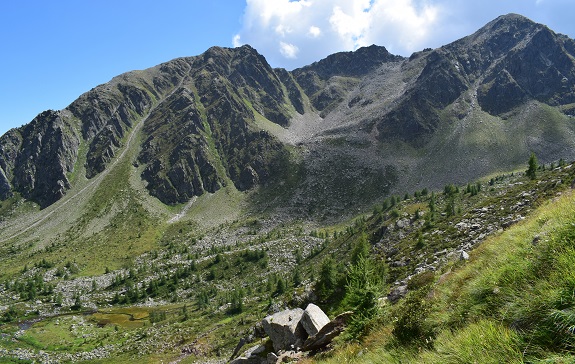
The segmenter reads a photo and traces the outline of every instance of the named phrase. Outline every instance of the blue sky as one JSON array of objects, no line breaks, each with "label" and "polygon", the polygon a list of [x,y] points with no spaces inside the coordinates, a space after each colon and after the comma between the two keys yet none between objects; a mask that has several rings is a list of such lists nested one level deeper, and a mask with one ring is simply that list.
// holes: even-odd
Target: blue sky
[{"label": "blue sky", "polygon": [[387,47],[390,52],[407,56],[413,52],[428,47],[435,48],[470,34],[497,16],[512,12],[521,14],[546,25],[555,31],[575,38],[575,0],[565,0],[290,0],[186,0],[139,1],[131,0],[4,0],[0,5],[0,133],[29,122],[39,113],[48,109],[63,109],[83,93],[121,73],[136,69],[144,69],[177,57],[198,55],[213,45],[231,47],[248,43],[263,54],[272,66],[290,69],[305,65],[338,51],[353,50],[361,46],[375,44]]}]

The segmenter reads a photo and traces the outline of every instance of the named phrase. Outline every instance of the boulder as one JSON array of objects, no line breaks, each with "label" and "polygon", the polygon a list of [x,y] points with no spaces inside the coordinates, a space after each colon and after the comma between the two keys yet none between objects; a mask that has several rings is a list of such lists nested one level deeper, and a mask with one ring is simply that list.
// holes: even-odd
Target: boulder
[{"label": "boulder", "polygon": [[303,327],[309,336],[316,335],[324,326],[330,322],[329,318],[316,304],[310,303],[306,308],[300,321]]},{"label": "boulder", "polygon": [[297,308],[292,310],[285,310],[264,318],[262,324],[265,331],[272,341],[274,349],[277,352],[281,350],[291,350],[300,347],[307,336],[307,335],[300,322],[304,312],[301,308]]},{"label": "boulder", "polygon": [[269,346],[267,343],[255,346],[247,350],[239,357],[234,359],[230,359],[229,363],[238,364],[246,363],[247,364],[267,364],[268,362],[267,357],[271,350],[271,341]]},{"label": "boulder", "polygon": [[350,318],[353,313],[348,311],[341,314],[325,325],[322,328],[317,334],[306,339],[303,346],[302,351],[309,351],[321,349],[331,343],[333,339],[341,334],[345,328]]},{"label": "boulder", "polygon": [[401,286],[394,287],[388,295],[387,297],[390,302],[393,303],[397,302],[398,300],[402,298],[407,294],[408,290],[408,289],[407,285],[399,285]]}]

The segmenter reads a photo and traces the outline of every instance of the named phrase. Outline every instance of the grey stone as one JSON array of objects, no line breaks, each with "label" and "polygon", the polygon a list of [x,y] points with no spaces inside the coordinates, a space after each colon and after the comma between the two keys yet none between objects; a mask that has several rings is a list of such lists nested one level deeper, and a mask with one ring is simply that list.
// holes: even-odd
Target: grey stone
[{"label": "grey stone", "polygon": [[406,295],[408,290],[407,285],[401,285],[397,287],[394,287],[388,295],[388,300],[392,303],[394,303],[398,301],[398,300]]},{"label": "grey stone", "polygon": [[405,219],[400,219],[396,222],[396,226],[400,229],[403,229],[409,227],[410,223],[409,219],[407,219],[403,218]]},{"label": "grey stone", "polygon": [[310,303],[306,308],[300,321],[303,327],[309,336],[316,335],[321,329],[324,326],[330,322],[329,318],[316,304]]},{"label": "grey stone", "polygon": [[233,360],[228,363],[232,364],[265,364],[267,363],[266,359],[261,358],[256,356],[252,356],[247,358],[245,357],[240,357]]},{"label": "grey stone", "polygon": [[266,360],[266,363],[269,364],[276,364],[278,361],[278,356],[274,353],[268,353]]},{"label": "grey stone", "polygon": [[303,328],[300,323],[304,311],[299,308],[291,310],[285,310],[264,318],[262,324],[265,331],[272,341],[274,349],[276,352],[280,350],[290,350],[294,348],[300,347],[306,336],[305,330]]}]

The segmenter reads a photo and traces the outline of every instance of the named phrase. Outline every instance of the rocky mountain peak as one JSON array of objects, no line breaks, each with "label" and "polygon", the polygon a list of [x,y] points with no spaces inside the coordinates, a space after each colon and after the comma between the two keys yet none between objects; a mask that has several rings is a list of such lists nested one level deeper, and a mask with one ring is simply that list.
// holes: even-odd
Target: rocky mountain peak
[{"label": "rocky mountain peak", "polygon": [[386,48],[382,46],[373,45],[366,47],[362,47],[354,51],[336,53],[329,56],[308,66],[294,70],[293,72],[296,77],[309,72],[315,72],[319,78],[324,80],[336,75],[341,76],[362,76],[372,71],[383,63],[388,62],[398,61],[403,59],[403,57],[394,55],[388,52]]},{"label": "rocky mountain peak", "polygon": [[70,186],[67,174],[72,171],[77,158],[77,153],[81,139],[77,134],[74,125],[69,122],[63,112],[49,110],[41,113],[31,122],[18,129],[14,129],[0,138],[0,193],[5,199],[11,195],[10,184],[14,190],[18,191],[26,198],[37,201],[43,207],[50,205],[62,197]]},{"label": "rocky mountain peak", "polygon": [[[0,138],[0,199],[6,199],[15,191],[46,206],[60,198],[71,185],[66,176],[77,167],[77,160],[84,160],[85,176],[90,179],[105,171],[135,133],[141,141],[135,162],[149,192],[167,204],[181,203],[207,192],[213,193],[229,184],[242,191],[279,181],[285,173],[291,173],[293,185],[300,182],[294,171],[306,170],[306,181],[293,197],[311,205],[319,189],[328,200],[336,188],[342,194],[352,191],[371,191],[378,196],[387,193],[400,183],[396,170],[405,170],[405,181],[411,181],[411,188],[421,188],[425,180],[417,176],[419,166],[433,163],[447,165],[452,154],[467,155],[459,160],[461,169],[466,169],[477,150],[469,152],[465,134],[455,135],[451,127],[487,117],[491,120],[507,120],[522,111],[522,106],[533,102],[538,106],[515,120],[518,125],[538,117],[533,110],[550,107],[559,114],[557,120],[575,113],[575,41],[517,14],[508,14],[495,19],[471,35],[437,49],[418,52],[408,59],[389,53],[385,47],[373,45],[350,52],[338,52],[307,66],[290,71],[271,68],[264,56],[248,45],[235,48],[212,47],[199,56],[179,58],[146,70],[124,73],[84,94],[61,112],[45,112],[28,125],[14,130]],[[545,158],[570,158],[572,148],[570,124],[561,122],[555,130],[524,138],[517,150],[532,149],[544,151]],[[461,179],[466,181],[488,172],[493,162],[500,168],[513,168],[523,156],[519,152],[503,164],[483,155],[485,169],[461,173]],[[410,160],[393,148],[383,153],[384,147],[392,144],[406,145],[426,161]],[[542,147],[551,144],[546,135],[559,135],[563,147],[550,149]],[[369,171],[363,181],[368,187],[355,187],[358,170]],[[296,153],[299,165],[290,171],[290,153]],[[512,142],[504,138],[495,149],[499,151]],[[440,186],[446,177],[422,187]],[[326,168],[332,170],[335,178],[324,178]],[[434,143],[450,147],[430,149]],[[348,173],[340,173],[343,165]]]}]

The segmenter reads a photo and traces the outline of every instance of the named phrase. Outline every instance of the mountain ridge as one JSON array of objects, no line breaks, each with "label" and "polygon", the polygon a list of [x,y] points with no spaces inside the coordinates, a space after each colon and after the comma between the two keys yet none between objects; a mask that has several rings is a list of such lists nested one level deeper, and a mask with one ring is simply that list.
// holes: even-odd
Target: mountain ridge
[{"label": "mountain ridge", "polygon": [[[49,148],[58,151],[45,165],[57,165],[56,170],[36,172],[33,167],[44,157],[25,151],[32,138],[42,139],[47,130],[27,131],[26,126],[14,129],[0,138],[0,197],[5,199],[15,191],[45,207],[61,198],[70,185],[65,174],[71,173],[82,145],[86,153],[86,176],[89,180],[103,171],[122,145],[122,139],[138,120],[146,116],[145,137],[137,163],[146,165],[141,177],[151,194],[167,204],[182,203],[205,192],[212,193],[231,183],[241,192],[285,178],[275,173],[291,162],[289,148],[277,139],[279,135],[259,129],[256,119],[261,117],[284,128],[284,133],[296,133],[300,142],[297,154],[332,153],[336,158],[351,159],[358,169],[376,167],[373,175],[364,180],[372,191],[379,184],[390,185],[388,193],[407,183],[406,188],[420,188],[422,182],[412,182],[411,171],[403,180],[389,176],[382,179],[373,176],[392,170],[416,170],[417,159],[401,162],[402,155],[386,156],[376,151],[396,143],[404,151],[427,151],[428,156],[420,162],[446,164],[429,153],[429,146],[446,136],[438,133],[456,122],[489,116],[507,120],[517,115],[516,108],[534,102],[533,108],[555,107],[568,118],[575,111],[575,42],[519,15],[509,14],[494,20],[471,35],[439,48],[415,53],[409,58],[392,55],[383,47],[372,45],[353,52],[339,52],[307,66],[290,71],[272,68],[258,52],[248,45],[237,48],[212,47],[200,56],[178,58],[146,70],[128,72],[85,93],[61,112],[62,126],[55,126],[64,139],[55,138]],[[333,162],[306,161],[304,156],[302,168],[307,172],[295,193],[307,198],[317,193],[312,185],[325,184],[328,191],[336,192],[321,175]],[[538,154],[545,160],[569,159],[573,154],[547,153],[539,147]],[[44,112],[31,125],[47,123],[57,115]],[[293,127],[293,119],[301,116],[310,121],[300,131]],[[370,150],[367,165],[357,160],[366,148]],[[385,196],[371,192],[362,203]],[[429,186],[440,186],[446,181],[430,178]],[[525,114],[513,124],[523,123],[535,116]],[[513,161],[494,168],[511,168],[520,161]],[[562,137],[563,151],[573,147]],[[341,138],[352,148],[336,145]],[[468,173],[461,178],[467,180],[479,177]],[[146,115],[154,108],[156,115]],[[352,181],[343,181],[346,188]]]}]

